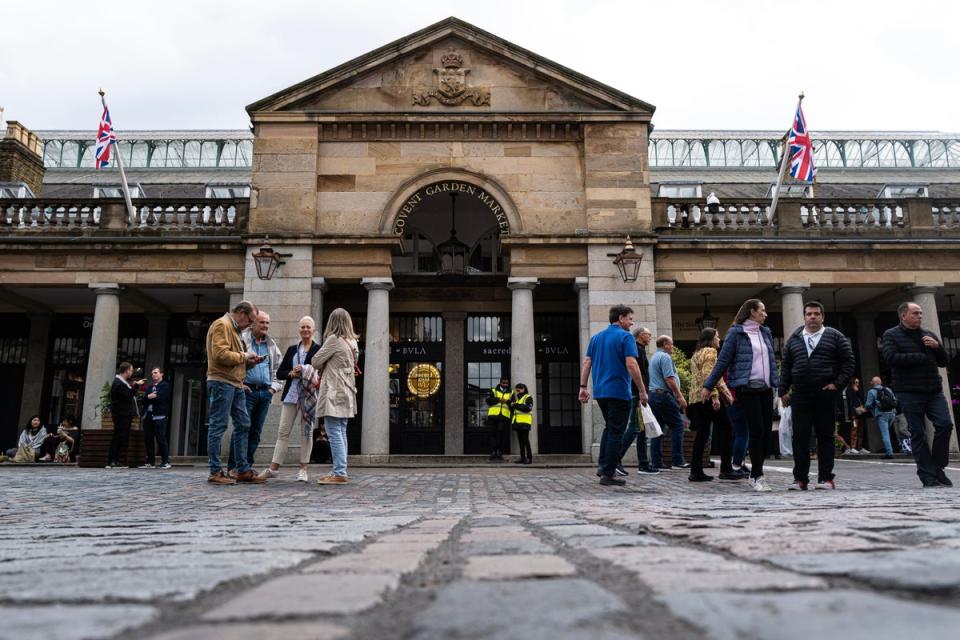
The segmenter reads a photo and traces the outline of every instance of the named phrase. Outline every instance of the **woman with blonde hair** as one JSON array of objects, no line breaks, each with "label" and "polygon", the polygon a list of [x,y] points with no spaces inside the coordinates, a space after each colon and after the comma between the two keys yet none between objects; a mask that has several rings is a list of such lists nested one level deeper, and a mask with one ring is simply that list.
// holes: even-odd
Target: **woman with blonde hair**
[{"label": "woman with blonde hair", "polygon": [[347,421],[356,415],[356,388],[355,377],[360,374],[358,363],[358,337],[354,330],[352,319],[346,310],[338,308],[331,312],[325,328],[323,344],[312,360],[313,367],[319,372],[320,382],[317,406],[317,415],[323,417],[331,452],[333,467],[331,473],[319,479],[318,484],[342,484],[347,482]]},{"label": "woman with blonde hair", "polygon": [[313,339],[315,332],[315,321],[309,316],[305,316],[299,320],[300,342],[289,347],[277,371],[277,378],[286,381],[281,394],[282,407],[278,435],[271,464],[259,475],[263,478],[276,477],[286,455],[294,421],[299,416],[301,421],[302,433],[297,481],[308,482],[307,466],[310,460],[313,443],[313,431],[316,419],[318,373],[310,361],[321,348]]}]

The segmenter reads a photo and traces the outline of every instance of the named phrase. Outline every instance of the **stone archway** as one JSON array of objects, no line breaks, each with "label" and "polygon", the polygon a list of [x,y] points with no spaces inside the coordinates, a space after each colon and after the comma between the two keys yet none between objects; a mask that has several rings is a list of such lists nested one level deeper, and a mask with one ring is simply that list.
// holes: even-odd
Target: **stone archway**
[{"label": "stone archway", "polygon": [[414,214],[424,199],[438,193],[455,191],[462,195],[477,201],[487,208],[497,221],[501,235],[523,233],[522,222],[515,204],[506,191],[490,178],[482,174],[460,169],[438,169],[421,174],[403,184],[389,201],[381,213],[378,227],[380,234],[403,235],[409,217]]}]

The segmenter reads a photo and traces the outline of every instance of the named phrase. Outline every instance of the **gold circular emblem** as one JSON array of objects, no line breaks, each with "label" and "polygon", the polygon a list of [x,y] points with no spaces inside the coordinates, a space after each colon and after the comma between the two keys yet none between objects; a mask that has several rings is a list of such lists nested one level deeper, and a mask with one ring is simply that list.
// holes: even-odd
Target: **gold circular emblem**
[{"label": "gold circular emblem", "polygon": [[425,363],[421,363],[413,367],[408,374],[407,381],[408,388],[411,393],[420,398],[427,398],[436,394],[439,389],[441,382],[441,377],[439,369],[434,365]]}]

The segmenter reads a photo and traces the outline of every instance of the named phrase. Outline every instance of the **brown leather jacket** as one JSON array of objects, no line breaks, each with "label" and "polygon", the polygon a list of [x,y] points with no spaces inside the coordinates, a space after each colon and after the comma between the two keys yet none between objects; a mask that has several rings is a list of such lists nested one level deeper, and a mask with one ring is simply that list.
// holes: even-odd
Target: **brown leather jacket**
[{"label": "brown leather jacket", "polygon": [[230,312],[210,324],[206,339],[206,348],[208,364],[207,373],[207,380],[223,382],[241,388],[246,374],[246,348],[242,340],[240,331],[233,321]]}]

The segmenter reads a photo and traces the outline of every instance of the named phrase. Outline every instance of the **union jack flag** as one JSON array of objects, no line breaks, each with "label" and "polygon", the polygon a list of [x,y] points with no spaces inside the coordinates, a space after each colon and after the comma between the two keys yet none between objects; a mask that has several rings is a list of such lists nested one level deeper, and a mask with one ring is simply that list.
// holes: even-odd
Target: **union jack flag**
[{"label": "union jack flag", "polygon": [[792,128],[789,133],[787,142],[790,158],[790,175],[796,180],[810,182],[814,180],[816,173],[813,155],[813,145],[805,121],[801,106],[798,105]]},{"label": "union jack flag", "polygon": [[105,105],[104,108],[97,135],[95,154],[95,167],[99,169],[109,166],[111,150],[111,146],[116,140],[108,108]]}]

